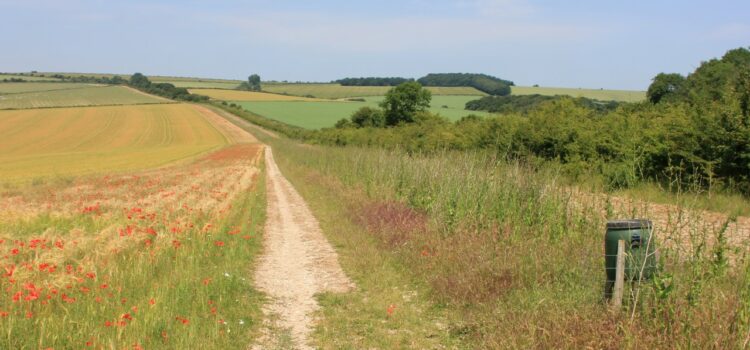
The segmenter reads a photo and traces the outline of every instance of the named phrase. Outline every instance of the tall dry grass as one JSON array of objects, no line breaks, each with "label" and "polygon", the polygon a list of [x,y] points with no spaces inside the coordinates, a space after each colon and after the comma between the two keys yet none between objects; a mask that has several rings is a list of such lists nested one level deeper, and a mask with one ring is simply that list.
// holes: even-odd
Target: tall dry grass
[{"label": "tall dry grass", "polygon": [[[750,338],[749,277],[745,240],[735,236],[747,232],[729,216],[717,220],[703,211],[682,207],[671,211],[638,202],[617,200],[605,195],[586,194],[562,184],[555,168],[536,169],[524,164],[497,159],[485,153],[450,153],[423,155],[373,149],[316,147],[298,145],[286,140],[265,138],[274,148],[280,163],[300,186],[320,187],[335,192],[340,201],[341,213],[377,238],[379,249],[395,256],[406,272],[431,285],[433,303],[447,307],[458,315],[450,320],[449,331],[469,347],[492,348],[743,348]],[[648,217],[657,220],[656,237],[661,247],[660,270],[654,279],[630,286],[624,308],[614,313],[603,300],[604,279],[603,236],[606,219]]]}]

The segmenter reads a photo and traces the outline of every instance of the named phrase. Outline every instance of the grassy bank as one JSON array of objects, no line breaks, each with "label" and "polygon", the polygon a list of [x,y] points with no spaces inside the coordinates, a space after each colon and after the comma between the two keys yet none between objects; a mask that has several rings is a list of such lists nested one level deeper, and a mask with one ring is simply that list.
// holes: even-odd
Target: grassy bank
[{"label": "grassy bank", "polygon": [[[324,229],[339,250],[343,266],[361,287],[356,298],[323,296],[322,302],[327,319],[318,330],[319,340],[331,346],[392,344],[419,349],[430,341],[470,348],[606,348],[741,347],[747,339],[749,310],[747,301],[750,285],[744,254],[738,254],[726,244],[727,230],[706,227],[699,212],[686,209],[657,230],[664,270],[654,279],[634,286],[623,310],[614,313],[601,299],[604,278],[602,238],[606,218],[649,217],[660,215],[644,207],[615,207],[605,199],[589,198],[557,185],[560,179],[554,170],[534,170],[520,163],[508,163],[482,155],[465,152],[419,155],[372,149],[302,146],[289,141],[256,135],[273,146],[282,170],[309,200]],[[416,310],[430,310],[429,316],[393,325],[381,309],[399,310],[398,302],[386,299],[405,300],[405,295],[381,297],[386,283],[392,288],[418,295]],[[333,326],[345,324],[358,336],[348,339]],[[413,342],[398,342],[404,333],[413,335]]]}]

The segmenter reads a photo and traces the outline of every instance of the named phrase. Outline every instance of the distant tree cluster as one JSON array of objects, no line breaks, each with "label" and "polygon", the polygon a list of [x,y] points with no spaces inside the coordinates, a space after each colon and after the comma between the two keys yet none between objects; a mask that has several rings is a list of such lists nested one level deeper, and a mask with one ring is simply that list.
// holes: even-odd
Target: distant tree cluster
[{"label": "distant tree cluster", "polygon": [[[466,110],[485,111],[492,113],[498,113],[507,114],[511,113],[526,114],[530,111],[536,109],[542,104],[550,101],[562,99],[567,97],[561,96],[547,96],[536,94],[529,95],[487,96],[467,102],[465,106]],[[600,101],[582,97],[578,97],[574,101],[580,105],[599,112],[606,112],[611,111],[617,108],[620,103],[613,101]]]},{"label": "distant tree cluster", "polygon": [[3,78],[2,81],[3,82],[17,83],[22,82],[27,82],[27,80],[20,78]]},{"label": "distant tree cluster", "polygon": [[351,127],[360,128],[379,128],[397,126],[403,124],[413,123],[419,120],[426,112],[430,105],[431,97],[431,92],[425,89],[418,83],[414,81],[407,81],[389,90],[380,104],[380,108],[362,107],[353,113],[349,119],[343,119],[337,122],[336,128],[347,128]]},{"label": "distant tree cluster", "polygon": [[337,83],[343,86],[396,86],[406,82],[412,81],[415,79],[411,79],[399,77],[361,77],[357,78],[346,78],[332,81],[332,83]]},{"label": "distant tree cluster", "polygon": [[738,48],[727,52],[721,59],[713,59],[703,63],[691,74],[686,77],[676,73],[661,73],[656,76],[648,89],[647,94],[649,101],[655,104],[660,103],[670,103],[685,102],[694,107],[706,107],[721,102],[738,94],[742,96],[748,92],[750,61],[750,51],[746,48]]},{"label": "distant tree cluster", "polygon": [[431,73],[417,80],[422,86],[466,86],[473,87],[488,94],[502,96],[511,94],[511,88],[514,84],[513,82],[484,74],[458,73]]},{"label": "distant tree cluster", "polygon": [[153,83],[144,75],[140,73],[135,73],[129,80],[128,85],[139,90],[155,95],[171,99],[178,100],[196,102],[208,101],[210,99],[206,96],[194,94],[190,94],[188,90],[184,88],[178,88],[169,83]]},{"label": "distant tree cluster", "polygon": [[261,91],[261,80],[260,76],[256,74],[253,74],[249,76],[247,81],[241,83],[237,88],[238,90],[249,91]]}]

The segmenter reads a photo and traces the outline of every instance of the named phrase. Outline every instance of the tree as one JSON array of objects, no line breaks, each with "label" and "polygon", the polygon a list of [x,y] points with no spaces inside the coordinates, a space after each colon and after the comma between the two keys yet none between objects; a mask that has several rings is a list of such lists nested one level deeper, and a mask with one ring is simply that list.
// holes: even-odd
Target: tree
[{"label": "tree", "polygon": [[251,91],[260,91],[261,89],[261,80],[260,76],[256,74],[253,74],[248,77],[248,83]]},{"label": "tree", "polygon": [[414,122],[414,117],[415,113],[426,110],[430,106],[431,96],[431,92],[423,88],[420,83],[412,81],[403,83],[389,90],[386,94],[384,100],[379,104],[384,111],[385,117],[385,124],[388,126],[394,126],[403,123],[409,123]]},{"label": "tree", "polygon": [[247,81],[243,82],[236,88],[237,90],[252,91],[260,91],[261,89],[261,80],[259,75],[255,74],[249,76]]},{"label": "tree", "polygon": [[141,88],[141,89],[149,87],[151,83],[148,78],[144,75],[140,73],[136,73],[132,75],[130,79],[129,84],[130,85],[137,88]]},{"label": "tree", "polygon": [[376,127],[380,128],[385,126],[385,117],[382,111],[378,109],[365,106],[366,107],[362,107],[353,113],[351,117],[351,122],[359,128],[366,127]]},{"label": "tree", "polygon": [[675,73],[668,74],[666,73],[659,73],[653,80],[652,84],[648,87],[647,96],[650,102],[654,104],[664,101],[673,101],[683,93],[686,79],[682,75]]}]

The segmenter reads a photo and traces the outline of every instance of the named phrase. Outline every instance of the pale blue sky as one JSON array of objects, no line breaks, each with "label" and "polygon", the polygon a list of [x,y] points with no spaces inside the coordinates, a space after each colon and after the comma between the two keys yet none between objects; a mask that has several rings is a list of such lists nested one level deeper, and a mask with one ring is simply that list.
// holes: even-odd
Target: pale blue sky
[{"label": "pale blue sky", "polygon": [[689,73],[703,60],[720,56],[728,49],[750,45],[750,1],[601,1],[461,0],[456,1],[388,0],[366,2],[335,0],[309,1],[231,0],[0,0],[0,71],[46,71],[134,73],[243,79],[251,73],[259,73],[264,79],[326,81],[349,76],[395,76],[418,77],[430,72],[482,72],[515,81],[519,85],[531,85],[600,88],[645,89],[654,75],[660,71]]}]

